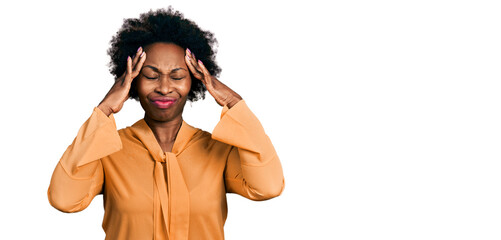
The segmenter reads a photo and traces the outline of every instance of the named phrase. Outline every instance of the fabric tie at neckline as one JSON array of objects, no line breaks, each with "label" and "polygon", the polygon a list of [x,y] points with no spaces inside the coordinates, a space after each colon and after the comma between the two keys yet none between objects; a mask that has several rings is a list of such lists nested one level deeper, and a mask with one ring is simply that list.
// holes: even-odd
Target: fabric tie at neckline
[{"label": "fabric tie at neckline", "polygon": [[[169,152],[164,154],[165,159],[163,158],[159,161],[155,159],[155,170],[154,175],[155,183],[160,199],[160,204],[163,216],[165,227],[166,225],[168,239],[172,240],[187,239],[189,227],[189,217],[190,213],[189,204],[189,193],[187,188],[175,154]],[[162,162],[166,162],[167,174],[167,178],[165,178],[163,169]]]},{"label": "fabric tie at neckline", "polygon": [[[158,143],[152,131],[143,119],[134,124],[131,128],[149,152],[155,162],[154,165],[154,187],[160,199],[160,204],[158,204],[158,200],[154,196],[154,206],[160,205],[161,213],[163,217],[168,240],[179,240],[188,239],[189,231],[190,201],[189,191],[183,176],[177,157],[184,149],[191,138],[198,130],[183,122],[175,140],[172,152],[164,152]],[[164,173],[164,168],[162,163],[165,163],[167,177]],[[154,211],[154,218],[160,217]],[[154,229],[154,240],[156,232]]]}]

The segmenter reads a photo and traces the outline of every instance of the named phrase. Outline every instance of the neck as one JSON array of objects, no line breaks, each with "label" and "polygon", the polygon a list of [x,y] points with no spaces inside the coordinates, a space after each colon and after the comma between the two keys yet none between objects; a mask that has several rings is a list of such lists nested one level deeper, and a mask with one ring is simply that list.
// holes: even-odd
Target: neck
[{"label": "neck", "polygon": [[147,124],[150,128],[154,134],[157,141],[161,147],[164,152],[169,152],[171,151],[178,132],[182,124],[183,120],[181,116],[177,117],[176,118],[166,122],[162,122],[154,120],[146,116],[145,115],[144,119]]}]

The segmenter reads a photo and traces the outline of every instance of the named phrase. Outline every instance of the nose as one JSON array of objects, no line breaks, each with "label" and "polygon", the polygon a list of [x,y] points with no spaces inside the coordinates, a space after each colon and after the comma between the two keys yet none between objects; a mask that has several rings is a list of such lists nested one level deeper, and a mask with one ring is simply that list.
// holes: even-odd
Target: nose
[{"label": "nose", "polygon": [[172,91],[172,85],[168,76],[162,75],[164,76],[161,76],[158,82],[157,88],[155,90],[159,93],[163,95],[166,95]]}]

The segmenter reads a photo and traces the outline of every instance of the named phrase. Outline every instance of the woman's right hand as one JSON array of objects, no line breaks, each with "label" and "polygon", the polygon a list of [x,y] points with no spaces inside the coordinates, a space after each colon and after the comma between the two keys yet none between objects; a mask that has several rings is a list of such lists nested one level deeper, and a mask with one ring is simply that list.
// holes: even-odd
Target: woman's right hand
[{"label": "woman's right hand", "polygon": [[141,46],[132,60],[130,56],[127,59],[127,67],[125,72],[116,80],[114,84],[101,102],[98,106],[99,109],[108,116],[113,113],[118,113],[122,108],[124,103],[129,97],[129,92],[133,79],[139,75],[141,69],[143,64],[146,59],[146,54]]}]

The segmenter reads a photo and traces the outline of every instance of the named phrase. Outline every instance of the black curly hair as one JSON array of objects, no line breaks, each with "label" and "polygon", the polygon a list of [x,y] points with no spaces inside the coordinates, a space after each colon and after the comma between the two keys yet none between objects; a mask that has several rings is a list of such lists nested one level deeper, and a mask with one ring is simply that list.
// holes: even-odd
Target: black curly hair
[{"label": "black curly hair", "polygon": [[[169,7],[166,9],[150,10],[149,12],[141,14],[139,18],[133,18],[125,19],[122,26],[110,42],[111,46],[108,50],[111,60],[109,65],[111,73],[117,78],[121,76],[126,70],[127,56],[133,56],[140,46],[144,47],[153,43],[160,42],[173,43],[185,49],[188,48],[196,55],[197,59],[201,60],[212,75],[218,77],[221,71],[215,60],[217,43],[213,33],[206,31],[200,29],[197,24],[188,19],[184,18],[183,14]],[[191,75],[192,82],[190,91],[188,95],[188,100],[193,102],[205,98],[205,93],[206,89],[202,82]],[[130,98],[138,100],[136,81],[133,81],[129,94]]]}]

